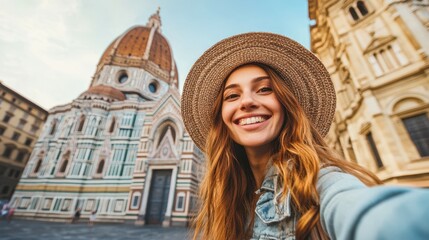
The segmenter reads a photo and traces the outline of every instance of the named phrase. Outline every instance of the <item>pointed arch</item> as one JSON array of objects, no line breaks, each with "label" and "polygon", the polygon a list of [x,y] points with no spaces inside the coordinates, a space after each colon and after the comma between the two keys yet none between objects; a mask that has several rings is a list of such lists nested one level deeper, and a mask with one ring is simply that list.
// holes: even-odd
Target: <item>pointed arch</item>
[{"label": "pointed arch", "polygon": [[171,120],[167,120],[163,122],[158,126],[158,130],[156,132],[157,138],[156,145],[154,146],[158,147],[162,140],[165,136],[168,131],[170,131],[173,139],[173,142],[176,143],[176,131],[177,127],[175,123],[174,124]]},{"label": "pointed arch", "polygon": [[160,132],[160,133],[157,144],[156,146],[158,147],[162,140],[165,136],[167,132],[168,131],[170,130],[173,140],[174,144],[176,141],[176,132],[174,128],[174,126],[173,128],[170,124],[166,124],[168,125],[164,126]]},{"label": "pointed arch", "polygon": [[42,161],[42,158],[40,158],[37,162],[33,172],[36,173],[38,173],[40,169]]},{"label": "pointed arch", "polygon": [[59,171],[60,173],[64,173],[68,165],[68,159],[64,160],[61,166]]},{"label": "pointed arch", "polygon": [[70,157],[70,151],[67,151],[63,156],[63,160],[59,170],[59,173],[65,173],[66,170],[68,166]]},{"label": "pointed arch", "polygon": [[116,121],[116,117],[113,117],[111,121],[111,123],[109,129],[109,133],[113,133],[115,129]]},{"label": "pointed arch", "polygon": [[102,174],[103,172],[105,163],[105,159],[102,159],[99,163],[97,167],[96,175],[97,174]]},{"label": "pointed arch", "polygon": [[158,118],[156,122],[152,122],[154,123],[150,129],[149,135],[153,140],[154,147],[155,145],[158,141],[158,139],[160,136],[161,131],[166,124],[170,123],[173,128],[174,129],[176,134],[176,138],[175,142],[177,143],[182,137],[184,133],[184,127],[181,119],[177,117],[170,114],[171,115],[164,115]]},{"label": "pointed arch", "polygon": [[81,116],[79,120],[79,124],[77,130],[78,132],[82,132],[83,127],[85,122],[86,117],[85,115],[81,115]]},{"label": "pointed arch", "polygon": [[52,122],[50,132],[49,134],[52,135],[56,132],[57,124],[58,124],[58,120],[56,119],[55,118]]}]

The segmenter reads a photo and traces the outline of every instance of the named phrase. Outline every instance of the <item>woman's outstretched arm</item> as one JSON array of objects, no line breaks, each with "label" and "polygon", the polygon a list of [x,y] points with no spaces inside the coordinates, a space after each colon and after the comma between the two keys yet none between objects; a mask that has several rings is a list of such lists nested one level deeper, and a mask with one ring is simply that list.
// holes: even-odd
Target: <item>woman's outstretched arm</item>
[{"label": "woman's outstretched arm", "polygon": [[384,239],[429,239],[429,190],[413,188],[380,186],[374,187],[366,187],[362,182],[352,175],[343,172],[339,169],[335,167],[327,167],[320,171],[317,187],[320,197],[320,208],[322,225],[329,235],[331,239],[355,239],[359,240]]}]

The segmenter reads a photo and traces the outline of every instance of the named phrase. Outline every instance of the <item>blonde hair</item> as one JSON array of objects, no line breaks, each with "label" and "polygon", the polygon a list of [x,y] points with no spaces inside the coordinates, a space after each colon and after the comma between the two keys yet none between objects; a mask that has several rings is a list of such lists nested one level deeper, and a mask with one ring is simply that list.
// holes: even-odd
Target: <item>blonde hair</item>
[{"label": "blonde hair", "polygon": [[[310,237],[318,239],[328,239],[327,235],[323,230],[320,222],[319,197],[316,188],[317,177],[321,166],[336,166],[346,172],[356,176],[367,185],[373,185],[381,183],[375,175],[356,164],[342,160],[330,149],[306,115],[299,103],[286,84],[274,70],[265,65],[253,63],[266,71],[271,80],[273,90],[282,106],[285,114],[283,126],[278,137],[274,142],[271,155],[276,156],[273,160],[273,164],[276,168],[283,186],[284,199],[289,188],[294,208],[300,216],[295,229],[296,239],[304,239]],[[194,240],[200,236],[204,239],[247,239],[251,237],[256,199],[254,192],[257,186],[243,147],[235,143],[231,138],[221,116],[223,85],[214,105],[212,123],[206,142],[207,172],[200,186],[200,197],[201,203],[200,210],[194,221],[195,230]]]}]

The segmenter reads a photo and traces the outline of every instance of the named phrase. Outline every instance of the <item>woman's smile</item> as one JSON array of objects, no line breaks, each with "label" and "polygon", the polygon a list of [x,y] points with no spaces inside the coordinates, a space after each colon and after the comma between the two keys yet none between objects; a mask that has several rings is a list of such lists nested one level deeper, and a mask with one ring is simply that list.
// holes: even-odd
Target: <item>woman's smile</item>
[{"label": "woman's smile", "polygon": [[238,125],[242,126],[246,125],[250,125],[252,124],[265,122],[271,116],[263,115],[256,115],[258,116],[253,116],[240,118],[240,119],[235,121]]}]

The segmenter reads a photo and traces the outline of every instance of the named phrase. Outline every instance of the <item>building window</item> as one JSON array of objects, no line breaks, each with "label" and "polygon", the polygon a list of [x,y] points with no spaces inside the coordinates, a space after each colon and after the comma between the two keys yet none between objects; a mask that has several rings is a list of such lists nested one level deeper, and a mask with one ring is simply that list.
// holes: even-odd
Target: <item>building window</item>
[{"label": "building window", "polygon": [[57,126],[57,119],[54,119],[52,123],[50,133],[48,134],[53,135],[55,133]]},{"label": "building window", "polygon": [[3,135],[6,130],[6,127],[2,126],[0,126],[0,135]]},{"label": "building window", "polygon": [[69,211],[71,204],[72,200],[70,199],[65,199],[61,208],[61,211]]},{"label": "building window", "polygon": [[3,119],[3,120],[4,123],[8,123],[12,117],[12,115],[8,114],[6,114]]},{"label": "building window", "polygon": [[122,84],[126,82],[128,80],[128,76],[126,72],[124,71],[122,71],[119,73],[118,82]]},{"label": "building window", "polygon": [[80,118],[78,127],[77,131],[80,132],[82,131],[85,121],[85,117],[86,119],[85,115],[82,115]]},{"label": "building window", "polygon": [[25,142],[26,147],[27,146],[30,146],[33,140],[31,138],[27,138]]},{"label": "building window", "polygon": [[15,171],[14,169],[10,169],[8,175],[8,177],[12,177],[14,175]]},{"label": "building window", "polygon": [[181,192],[179,193],[178,193],[177,197],[176,206],[176,210],[179,211],[183,211],[184,209],[184,203],[185,197],[185,193]]},{"label": "building window", "polygon": [[357,1],[357,7],[359,10],[362,16],[364,16],[368,14],[368,10],[363,1]]},{"label": "building window", "polygon": [[132,174],[133,166],[134,168],[134,162],[133,164],[134,159],[130,158],[128,154],[128,151],[134,151],[134,148],[126,144],[114,144],[112,147],[112,157],[110,162],[109,163],[109,167],[107,171],[106,169],[105,175],[108,176],[130,176],[127,174]]},{"label": "building window", "polygon": [[52,205],[53,198],[46,198],[43,202],[42,210],[50,210]]},{"label": "building window", "polygon": [[348,10],[350,15],[354,21],[358,21],[359,20],[367,15],[368,15],[369,11],[364,1],[358,1],[349,6]]},{"label": "building window", "polygon": [[8,194],[9,192],[10,187],[8,186],[4,186],[2,190],[2,194]]},{"label": "building window", "polygon": [[105,161],[104,159],[100,161],[97,168],[97,172],[95,173],[99,174],[102,174],[104,167]]},{"label": "building window", "polygon": [[159,85],[157,81],[153,79],[151,83],[148,86],[150,92],[152,93],[156,93],[158,91],[159,87]]},{"label": "building window", "polygon": [[116,122],[116,118],[114,117],[113,116],[109,130],[109,133],[113,133],[115,128]]},{"label": "building window", "polygon": [[36,133],[39,129],[40,128],[36,125],[32,125],[31,128],[31,130],[29,130],[33,133]]},{"label": "building window", "polygon": [[21,173],[21,171],[17,170],[15,173],[14,178],[19,178],[19,177]]},{"label": "building window", "polygon": [[67,159],[65,160],[64,160],[61,166],[59,171],[60,173],[64,173],[66,170],[68,163],[68,159]]},{"label": "building window", "polygon": [[351,161],[357,163],[357,162],[354,149],[352,144],[351,139],[349,139],[348,144],[346,150],[347,148],[347,152]]},{"label": "building window", "polygon": [[60,207],[62,203],[62,199],[58,199],[58,197],[55,201],[53,209],[53,211],[59,211],[60,209]]},{"label": "building window", "polygon": [[141,194],[138,192],[134,192],[133,194],[131,208],[134,209],[138,208],[140,200]]},{"label": "building window", "polygon": [[377,50],[371,53],[368,57],[370,64],[373,69],[376,76],[380,76],[384,74],[388,73],[405,65],[409,62],[404,55],[399,47],[395,44],[391,44]]},{"label": "building window", "polygon": [[97,128],[96,122],[97,122],[96,118],[93,118],[89,123],[89,124],[86,129],[86,135],[94,136],[96,132]]},{"label": "building window", "polygon": [[33,210],[36,209],[38,203],[40,198],[38,197],[34,197],[36,198],[33,198],[29,209]]},{"label": "building window", "polygon": [[20,129],[22,129],[26,126],[24,125],[28,122],[24,119],[20,119],[19,123],[17,127]]},{"label": "building window", "polygon": [[403,122],[406,128],[411,139],[415,145],[421,157],[424,157],[429,156],[429,121],[428,117],[425,112],[425,114],[422,114],[415,116],[402,119]]},{"label": "building window", "polygon": [[350,7],[349,9],[349,13],[350,13],[353,19],[354,21],[355,19],[355,21],[359,19],[359,17],[356,12],[354,8],[355,7]]},{"label": "building window", "polygon": [[384,167],[384,165],[382,161],[377,148],[371,132],[370,132],[366,134],[366,138],[370,148],[372,154],[376,162],[377,167],[380,168]]},{"label": "building window", "polygon": [[42,159],[39,159],[37,162],[37,163],[34,169],[34,173],[38,173],[40,169],[41,165]]},{"label": "building window", "polygon": [[93,135],[97,136],[101,136],[100,135],[102,128],[102,120],[99,120],[97,126],[95,130],[95,134]]},{"label": "building window", "polygon": [[3,157],[8,158],[11,156],[14,149],[14,146],[8,145],[10,146],[6,146],[4,151],[2,155]]},{"label": "building window", "polygon": [[17,141],[19,140],[20,134],[21,133],[15,132],[14,133],[12,137],[12,140]]},{"label": "building window", "polygon": [[131,113],[125,113],[121,120],[122,120],[121,122],[121,126],[130,127],[134,126],[135,114]]},{"label": "building window", "polygon": [[24,151],[19,151],[19,152],[16,158],[16,161],[21,162],[23,162],[26,155],[26,152]]}]

